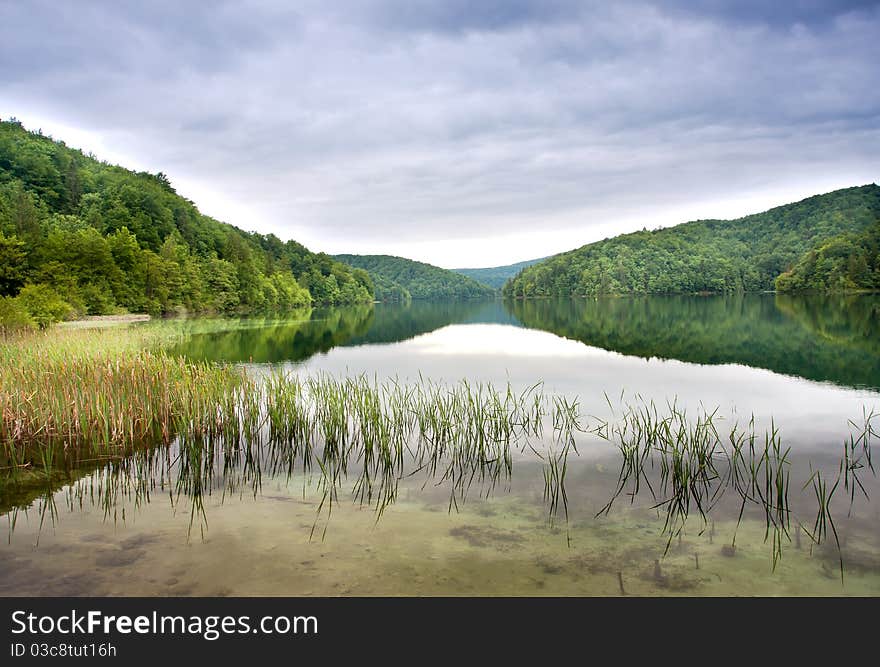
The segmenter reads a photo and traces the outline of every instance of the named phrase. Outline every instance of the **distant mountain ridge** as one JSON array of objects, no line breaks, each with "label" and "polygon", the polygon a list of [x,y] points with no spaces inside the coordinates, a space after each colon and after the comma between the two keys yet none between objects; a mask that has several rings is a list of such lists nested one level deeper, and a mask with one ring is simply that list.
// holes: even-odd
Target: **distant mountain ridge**
[{"label": "distant mountain ridge", "polygon": [[880,186],[871,184],[834,191],[733,220],[699,220],[657,230],[630,233],[592,243],[526,267],[503,286],[504,296],[520,298],[555,296],[613,294],[656,294],[779,290],[783,291],[820,290],[880,289]]},{"label": "distant mountain ridge", "polygon": [[424,299],[460,299],[483,298],[495,296],[496,292],[493,288],[458,273],[429,264],[396,256],[384,255],[360,255],[343,254],[332,256],[335,260],[357,269],[365,270],[374,282],[376,299],[381,300]]},{"label": "distant mountain ridge", "polygon": [[481,268],[459,268],[451,270],[497,289],[501,289],[507,280],[514,277],[522,270],[527,267],[548,259],[550,256],[522,261],[517,263],[501,266]]}]

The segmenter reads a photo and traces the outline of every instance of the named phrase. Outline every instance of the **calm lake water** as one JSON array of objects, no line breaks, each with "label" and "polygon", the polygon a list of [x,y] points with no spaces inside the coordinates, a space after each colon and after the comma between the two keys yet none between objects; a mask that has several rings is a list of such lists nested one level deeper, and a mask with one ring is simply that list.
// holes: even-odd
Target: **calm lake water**
[{"label": "calm lake water", "polygon": [[[845,440],[859,437],[867,425],[880,432],[880,375],[880,296],[788,297],[773,295],[732,296],[506,302],[426,303],[320,310],[292,320],[186,321],[145,326],[175,326],[186,336],[175,352],[196,359],[242,364],[257,377],[281,368],[302,378],[364,376],[375,382],[491,385],[521,393],[541,382],[538,392],[576,402],[580,419],[560,482],[549,462],[560,449],[559,433],[550,423],[541,434],[512,444],[510,467],[426,467],[414,459],[401,462],[380,501],[360,495],[356,460],[337,478],[332,495],[315,466],[280,469],[272,452],[260,450],[258,475],[251,464],[220,463],[199,494],[176,490],[174,448],[152,451],[122,464],[74,471],[70,484],[36,497],[2,499],[9,527],[9,541],[0,548],[0,595],[880,595],[880,486],[865,457],[844,476]],[[677,495],[664,476],[670,457],[652,452],[640,473],[627,472],[619,442],[593,430],[601,423],[621,428],[627,408],[685,415],[688,425],[709,413],[722,440],[734,426],[755,432],[759,451],[768,433],[778,436],[785,475],[784,508],[764,498],[769,467],[758,467],[757,482],[744,497],[728,479],[708,479],[706,489]],[[822,522],[816,482],[831,487],[839,475],[840,483]]]}]

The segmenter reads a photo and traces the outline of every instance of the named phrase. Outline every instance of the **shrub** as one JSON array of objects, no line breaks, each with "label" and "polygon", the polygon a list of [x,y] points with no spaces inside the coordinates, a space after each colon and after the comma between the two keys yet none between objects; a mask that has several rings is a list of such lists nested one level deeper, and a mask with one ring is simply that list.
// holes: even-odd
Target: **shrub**
[{"label": "shrub", "polygon": [[36,326],[35,322],[20,299],[11,297],[0,297],[0,329],[7,331],[28,328],[32,328]]},{"label": "shrub", "polygon": [[74,313],[73,307],[66,301],[52,288],[46,285],[27,285],[21,291],[17,298],[22,304],[31,317],[43,329],[55,322],[71,317]]}]

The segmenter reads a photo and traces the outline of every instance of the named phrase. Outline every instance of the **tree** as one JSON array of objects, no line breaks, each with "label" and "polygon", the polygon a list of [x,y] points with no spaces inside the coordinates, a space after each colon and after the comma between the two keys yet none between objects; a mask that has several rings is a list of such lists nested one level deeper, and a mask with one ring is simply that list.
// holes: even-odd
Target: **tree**
[{"label": "tree", "polygon": [[0,231],[0,296],[14,296],[25,283],[27,271],[27,256],[24,243],[15,237],[7,238]]}]

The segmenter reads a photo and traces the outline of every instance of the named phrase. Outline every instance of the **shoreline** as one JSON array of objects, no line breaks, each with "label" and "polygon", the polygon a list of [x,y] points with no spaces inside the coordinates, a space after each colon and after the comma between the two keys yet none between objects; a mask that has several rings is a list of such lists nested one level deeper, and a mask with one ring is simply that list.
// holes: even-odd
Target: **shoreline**
[{"label": "shoreline", "polygon": [[111,315],[95,315],[75,320],[65,321],[57,323],[57,326],[68,328],[92,328],[112,326],[137,322],[144,322],[149,321],[153,318],[148,314],[140,313],[135,313],[131,314]]}]

